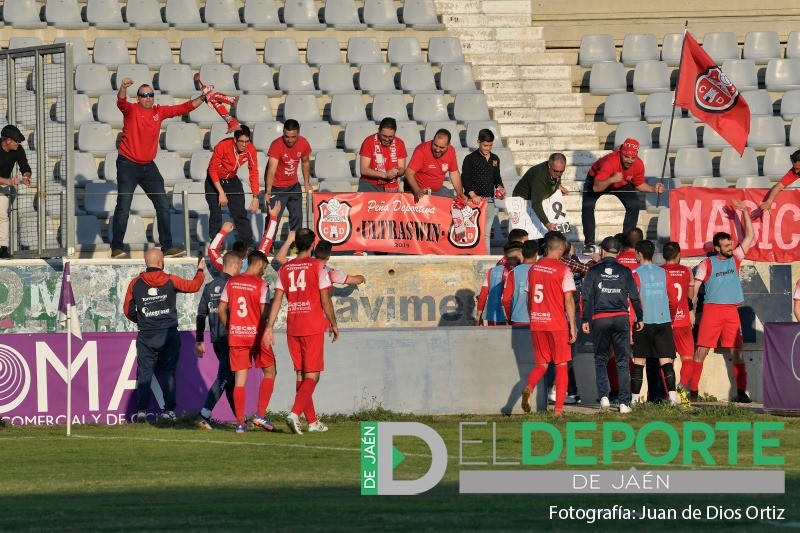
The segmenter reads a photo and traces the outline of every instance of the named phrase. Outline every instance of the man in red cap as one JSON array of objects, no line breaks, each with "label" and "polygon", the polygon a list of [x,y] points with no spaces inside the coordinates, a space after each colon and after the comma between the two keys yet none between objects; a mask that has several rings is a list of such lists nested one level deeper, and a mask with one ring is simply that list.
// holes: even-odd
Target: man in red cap
[{"label": "man in red cap", "polygon": [[661,193],[665,190],[662,182],[652,186],[645,182],[643,161],[638,158],[639,142],[629,137],[622,145],[593,164],[588,173],[585,181],[582,205],[582,222],[584,234],[585,251],[592,252],[595,244],[595,206],[598,199],[605,194],[615,195],[621,202],[626,210],[623,224],[623,233],[627,234],[637,225],[639,210],[639,198],[636,191]]}]

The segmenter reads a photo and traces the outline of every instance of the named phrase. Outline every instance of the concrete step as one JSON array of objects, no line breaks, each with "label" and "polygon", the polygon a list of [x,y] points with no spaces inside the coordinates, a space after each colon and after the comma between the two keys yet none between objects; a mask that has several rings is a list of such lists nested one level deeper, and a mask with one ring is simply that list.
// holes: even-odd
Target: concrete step
[{"label": "concrete step", "polygon": [[544,66],[522,66],[519,70],[521,79],[544,80],[563,80],[570,79],[571,73],[571,66],[565,65],[548,65]]},{"label": "concrete step", "polygon": [[530,14],[458,14],[443,14],[441,17],[443,23],[452,31],[462,28],[518,28],[530,26]]}]

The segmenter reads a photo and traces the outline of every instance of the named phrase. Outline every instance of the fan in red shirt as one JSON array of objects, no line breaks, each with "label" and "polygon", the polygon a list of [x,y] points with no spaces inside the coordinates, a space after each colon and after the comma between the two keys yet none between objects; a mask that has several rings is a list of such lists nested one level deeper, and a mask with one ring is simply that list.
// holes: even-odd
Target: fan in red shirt
[{"label": "fan in red shirt", "polygon": [[235,412],[237,423],[236,433],[245,433],[245,385],[248,373],[253,364],[262,370],[263,375],[259,391],[256,416],[252,423],[269,431],[274,431],[274,427],[266,416],[266,412],[274,387],[276,373],[274,353],[270,344],[262,342],[263,329],[265,322],[269,287],[263,276],[269,262],[267,257],[261,251],[252,251],[248,257],[248,267],[245,273],[234,276],[229,280],[222,292],[218,309],[219,318],[228,331],[228,343],[230,347],[230,368],[235,374],[235,385],[233,393]]},{"label": "fan in red shirt", "polygon": [[567,393],[568,375],[567,363],[571,360],[571,351],[570,344],[576,341],[575,305],[573,294],[576,290],[573,276],[570,270],[560,259],[569,245],[564,235],[559,232],[548,232],[545,236],[546,256],[531,266],[528,275],[528,305],[530,317],[530,325],[535,364],[522,395],[522,407],[525,412],[531,412],[530,396],[537,383],[545,374],[550,363],[555,364],[556,374],[555,381],[556,393],[555,414],[561,414]]},{"label": "fan in red shirt", "polygon": [[790,159],[792,166],[779,182],[772,187],[764,201],[759,206],[762,212],[768,211],[773,207],[773,203],[775,199],[782,190],[792,184],[797,180],[800,179],[800,149],[791,154]]},{"label": "fan in red shirt", "polygon": [[[277,199],[289,212],[289,229],[296,231],[301,227],[303,218],[302,207],[302,193],[311,191],[310,175],[310,155],[312,150],[307,140],[300,135],[300,125],[295,119],[285,120],[282,136],[273,141],[268,150],[268,161],[265,178],[266,196],[271,206]],[[298,172],[302,168],[304,179],[304,189],[300,188]],[[277,219],[280,220],[284,209],[280,209]]]},{"label": "fan in red shirt", "polygon": [[651,186],[645,182],[644,163],[638,158],[639,142],[634,139],[629,138],[619,147],[594,163],[591,167],[585,180],[582,204],[582,221],[586,248],[594,247],[595,241],[595,206],[598,199],[604,195],[611,194],[621,201],[625,209],[625,215],[623,225],[623,233],[627,234],[636,226],[639,214],[639,198],[637,192],[648,192],[663,193],[665,189],[662,183]]},{"label": "fan in red shirt", "polygon": [[368,136],[363,142],[360,148],[358,162],[361,175],[358,186],[358,192],[400,192],[398,180],[405,172],[407,154],[405,145],[402,139],[396,137],[397,124],[394,118],[386,117],[379,124],[378,133]]},{"label": "fan in red shirt", "polygon": [[432,140],[421,144],[416,147],[407,168],[404,183],[405,191],[413,193],[418,200],[426,194],[433,194],[439,196],[452,197],[451,191],[443,186],[446,174],[449,173],[451,181],[455,190],[456,196],[463,196],[463,190],[455,150],[451,145],[451,135],[448,129],[439,129]]},{"label": "fan in red shirt", "polygon": [[279,271],[275,289],[275,293],[263,342],[270,344],[274,343],[274,326],[284,295],[288,301],[287,322],[287,343],[297,376],[296,399],[286,422],[293,433],[301,434],[299,415],[305,413],[309,433],[327,431],[327,427],[317,419],[313,404],[312,396],[324,367],[324,335],[329,326],[333,342],[338,339],[339,333],[329,288],[331,283],[323,262],[311,257],[316,236],[313,231],[304,228],[297,232],[295,242],[298,253],[297,257],[284,264]]}]

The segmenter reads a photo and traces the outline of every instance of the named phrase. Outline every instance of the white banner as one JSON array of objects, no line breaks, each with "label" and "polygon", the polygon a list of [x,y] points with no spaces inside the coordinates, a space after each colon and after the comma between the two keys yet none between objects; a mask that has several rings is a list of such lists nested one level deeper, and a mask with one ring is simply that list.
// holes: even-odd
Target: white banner
[{"label": "white banner", "polygon": [[[539,220],[532,208],[530,202],[520,197],[509,197],[505,199],[506,207],[509,217],[509,230],[520,228],[527,231],[530,239],[537,239],[543,237],[548,230]],[[554,194],[542,202],[545,213],[551,222],[556,223],[556,230],[566,234],[570,232],[570,227],[563,197],[559,189]]]}]

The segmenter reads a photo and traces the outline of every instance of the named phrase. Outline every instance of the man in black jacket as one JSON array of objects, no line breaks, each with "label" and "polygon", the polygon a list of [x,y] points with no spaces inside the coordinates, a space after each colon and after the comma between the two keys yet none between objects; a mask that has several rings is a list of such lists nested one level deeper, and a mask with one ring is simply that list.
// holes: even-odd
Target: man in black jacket
[{"label": "man in black jacket", "polygon": [[599,264],[589,269],[582,287],[582,328],[585,334],[592,334],[596,372],[596,381],[600,402],[600,411],[607,411],[610,404],[608,397],[610,390],[606,367],[609,356],[609,348],[612,342],[615,350],[619,382],[620,413],[625,414],[631,412],[630,404],[632,399],[630,379],[629,362],[631,349],[631,333],[628,307],[630,302],[633,307],[636,317],[635,327],[637,331],[642,329],[643,311],[640,303],[639,292],[630,269],[617,263],[616,257],[623,245],[615,237],[607,237],[601,242],[602,258]]},{"label": "man in black jacket", "polygon": [[11,207],[16,196],[16,188],[19,184],[20,179],[14,172],[14,167],[18,166],[18,170],[22,175],[22,180],[24,184],[30,187],[32,170],[27,160],[25,151],[21,144],[25,139],[19,129],[12,125],[6,125],[0,132],[0,259],[11,259],[12,255],[9,249],[9,227]]}]

